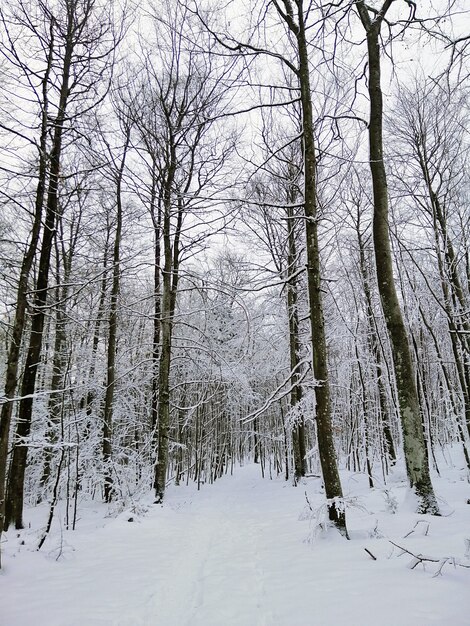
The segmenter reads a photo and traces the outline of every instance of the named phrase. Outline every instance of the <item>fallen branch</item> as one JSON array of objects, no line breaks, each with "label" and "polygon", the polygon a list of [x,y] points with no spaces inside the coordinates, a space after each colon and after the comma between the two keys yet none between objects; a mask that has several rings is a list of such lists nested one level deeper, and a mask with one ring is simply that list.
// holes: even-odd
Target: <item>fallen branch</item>
[{"label": "fallen branch", "polygon": [[366,551],[366,552],[372,559],[376,561],[377,559],[373,553],[366,548],[363,549]]},{"label": "fallen branch", "polygon": [[421,534],[425,536],[427,536],[429,532],[429,522],[428,522],[424,520],[418,520],[415,524],[412,530],[410,530],[406,535],[405,533],[404,538],[406,538],[415,532],[416,532],[417,528],[418,528],[422,531]]},{"label": "fallen branch", "polygon": [[445,564],[449,563],[456,567],[460,567],[470,569],[470,564],[468,565],[461,563],[454,557],[450,557],[436,558],[420,554],[416,554],[390,540],[389,543],[401,550],[403,555],[405,553],[410,555],[413,559],[408,566],[411,569],[415,569],[416,566],[422,563],[428,562],[437,563],[440,565],[434,575],[434,577],[442,575],[442,569]]}]

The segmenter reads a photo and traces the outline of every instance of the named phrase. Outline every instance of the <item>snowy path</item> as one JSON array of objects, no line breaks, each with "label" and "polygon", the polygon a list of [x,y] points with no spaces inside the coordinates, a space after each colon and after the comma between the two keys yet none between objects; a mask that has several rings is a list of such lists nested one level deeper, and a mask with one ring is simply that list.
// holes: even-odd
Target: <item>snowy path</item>
[{"label": "snowy path", "polygon": [[[154,608],[156,613],[160,613],[161,624],[186,626],[215,626],[233,622],[263,626],[276,623],[271,616],[264,587],[264,581],[267,575],[260,553],[260,546],[266,522],[265,514],[261,508],[252,510],[254,501],[243,499],[243,489],[232,489],[226,493],[219,490],[217,501],[201,503],[199,510],[191,521],[181,553],[181,558],[170,564],[168,584],[163,596],[169,599],[166,607],[160,607],[160,601]],[[180,608],[175,615],[175,606]],[[181,581],[176,586],[173,581]]]},{"label": "snowy path", "polygon": [[[281,480],[260,480],[258,468],[246,467],[197,493],[186,487],[170,489],[165,506],[152,506],[147,514],[128,523],[129,514],[108,521],[99,529],[87,528],[52,538],[44,553],[23,551],[15,557],[13,549],[16,538],[9,537],[7,570],[0,578],[0,626],[343,626],[423,626],[444,625],[463,626],[470,623],[470,573],[450,569],[443,577],[433,578],[428,572],[406,569],[406,561],[387,559],[390,544],[384,540],[371,540],[365,537],[347,542],[332,533],[311,545],[303,541],[309,533],[309,522],[299,522],[299,515],[305,506],[304,487],[295,489]],[[372,528],[377,517],[363,513],[356,521],[356,528]],[[373,562],[364,552],[364,546],[372,547],[380,560]],[[58,562],[54,558],[59,541],[64,555]],[[389,515],[382,524],[397,523],[396,516]],[[432,522],[438,536],[443,519]]]}]

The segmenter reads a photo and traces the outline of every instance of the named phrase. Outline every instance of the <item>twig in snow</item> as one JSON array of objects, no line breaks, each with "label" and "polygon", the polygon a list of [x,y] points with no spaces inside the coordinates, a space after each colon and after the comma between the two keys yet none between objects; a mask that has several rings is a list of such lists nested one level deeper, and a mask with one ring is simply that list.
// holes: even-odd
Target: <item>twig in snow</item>
[{"label": "twig in snow", "polygon": [[454,567],[462,567],[470,570],[470,565],[463,564],[456,560],[455,557],[450,557],[436,558],[420,554],[416,554],[390,540],[389,539],[389,543],[398,548],[402,551],[402,554],[406,553],[413,557],[413,559],[408,566],[410,569],[414,569],[417,565],[422,563],[427,562],[439,563],[439,567],[433,576],[437,576],[442,574],[441,570],[446,563],[450,563],[454,565]]},{"label": "twig in snow", "polygon": [[[423,529],[424,528],[423,532],[421,532],[422,535],[427,536],[429,532],[429,523],[424,520],[418,520],[415,524],[412,530],[411,530],[406,534],[405,534],[403,538],[406,538],[415,532],[417,528]],[[417,526],[420,524],[425,524],[425,526]]]},{"label": "twig in snow", "polygon": [[313,512],[313,510],[310,502],[307,495],[307,493],[305,490],[304,494],[305,492],[305,498],[308,506],[311,512]]},{"label": "twig in snow", "polygon": [[369,556],[375,561],[377,560],[377,559],[373,553],[366,548],[364,548],[364,549]]}]

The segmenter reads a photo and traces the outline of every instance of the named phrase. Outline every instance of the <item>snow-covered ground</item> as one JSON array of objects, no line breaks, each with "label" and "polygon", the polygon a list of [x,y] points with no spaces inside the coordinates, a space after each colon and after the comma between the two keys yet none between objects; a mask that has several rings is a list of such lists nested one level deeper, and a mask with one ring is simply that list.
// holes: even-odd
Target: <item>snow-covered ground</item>
[{"label": "snow-covered ground", "polygon": [[[462,626],[470,624],[470,568],[456,567],[446,562],[441,575],[435,576],[440,564],[429,562],[410,570],[411,555],[401,553],[389,540],[412,552],[438,558],[455,557],[463,564],[470,566],[464,540],[470,538],[470,486],[461,465],[453,468],[442,466],[443,477],[434,480],[445,517],[418,516],[412,512],[402,474],[398,470],[388,486],[388,495],[380,488],[369,490],[364,475],[342,473],[345,494],[357,498],[347,510],[351,541],[347,541],[334,531],[321,532],[307,504],[305,492],[314,511],[322,507],[321,481],[311,477],[295,488],[281,478],[261,480],[259,466],[237,468],[235,473],[198,492],[191,486],[169,487],[165,505],[144,505],[138,514],[129,510],[116,517],[105,517],[106,507],[98,503],[82,504],[77,531],[61,531],[61,513],[51,534],[40,552],[34,551],[47,510],[42,507],[26,512],[33,524],[21,533],[10,531],[3,546],[4,569],[0,575],[0,626],[422,626],[443,625]],[[394,498],[399,508],[393,514]],[[366,547],[377,560],[367,554]]]}]

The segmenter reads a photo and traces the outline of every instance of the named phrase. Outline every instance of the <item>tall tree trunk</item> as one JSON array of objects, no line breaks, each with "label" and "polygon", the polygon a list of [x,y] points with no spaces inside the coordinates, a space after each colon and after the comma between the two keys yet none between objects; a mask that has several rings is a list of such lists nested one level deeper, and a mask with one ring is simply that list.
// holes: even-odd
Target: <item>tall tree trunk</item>
[{"label": "tall tree trunk", "polygon": [[156,160],[153,157],[152,170],[152,182],[150,204],[150,211],[154,233],[154,303],[153,326],[153,335],[152,358],[153,365],[152,372],[152,388],[151,411],[152,429],[157,429],[158,411],[158,377],[160,346],[161,324],[161,229],[162,218],[161,200],[157,195],[157,182],[156,178],[157,174]]},{"label": "tall tree trunk", "polygon": [[28,281],[37,249],[39,244],[47,176],[47,141],[49,124],[48,115],[48,97],[47,90],[53,55],[53,37],[51,37],[47,57],[47,62],[42,84],[42,105],[39,144],[38,179],[35,198],[34,217],[29,244],[24,254],[18,282],[15,313],[6,365],[4,394],[5,402],[3,402],[0,417],[0,568],[1,566],[1,536],[5,523],[6,489],[6,476],[8,461],[8,446],[13,406],[13,399],[16,392],[18,380],[19,356],[26,323]]},{"label": "tall tree trunk", "polygon": [[[295,275],[297,268],[297,250],[295,238],[295,224],[292,206],[288,205],[287,213],[288,245],[287,271],[288,275],[287,290],[287,305],[289,332],[289,339],[291,378],[291,386],[290,403],[292,409],[299,404],[302,398],[302,390],[300,382],[299,359],[300,346],[299,335],[298,292],[298,287]],[[294,472],[297,479],[307,474],[305,420],[302,412],[298,417],[293,429]],[[294,193],[289,193],[288,203],[293,203],[296,199]]]},{"label": "tall tree trunk", "polygon": [[51,394],[48,403],[48,426],[45,438],[50,442],[51,446],[44,449],[44,465],[41,480],[41,485],[46,486],[50,476],[53,451],[52,445],[58,441],[58,428],[63,420],[63,393],[59,393],[65,386],[67,371],[66,363],[69,358],[65,351],[67,338],[66,333],[66,306],[69,290],[69,280],[71,273],[74,244],[66,254],[64,250],[62,256],[64,269],[62,282],[60,279],[60,262],[59,249],[56,250],[57,274],[57,307],[55,326],[55,332],[53,353],[52,376],[50,387]]},{"label": "tall tree trunk", "polygon": [[373,186],[374,211],[373,222],[373,232],[378,283],[380,296],[386,322],[391,341],[403,435],[405,459],[409,482],[418,499],[417,512],[439,514],[439,508],[434,493],[430,477],[414,372],[407,334],[395,287],[389,229],[387,180],[383,156],[383,139],[382,135],[383,107],[381,86],[380,45],[380,32],[383,18],[394,0],[386,0],[372,21],[369,15],[369,11],[363,0],[357,0],[356,6],[367,37],[369,72],[370,122],[369,126],[370,164]]},{"label": "tall tree trunk", "polygon": [[162,284],[161,317],[161,342],[158,378],[158,420],[157,453],[154,480],[155,497],[157,503],[162,502],[164,497],[169,454],[170,402],[170,379],[171,351],[173,324],[173,314],[175,303],[175,296],[173,292],[172,278],[175,270],[173,261],[178,259],[177,252],[177,241],[173,240],[173,251],[172,246],[171,219],[173,186],[176,170],[176,154],[173,136],[170,140],[170,159],[167,176],[163,193],[163,250],[164,262]]},{"label": "tall tree trunk", "polygon": [[106,238],[104,246],[102,278],[100,282],[100,293],[97,311],[93,326],[93,332],[92,345],[89,370],[87,374],[88,384],[94,385],[86,393],[80,404],[81,408],[85,408],[86,415],[90,418],[92,411],[92,404],[96,395],[96,390],[94,384],[97,354],[100,340],[100,332],[102,323],[105,315],[106,305],[106,298],[108,286],[108,281],[107,277],[108,269],[108,260],[110,249],[111,226],[107,223]]},{"label": "tall tree trunk", "polygon": [[110,298],[110,304],[108,338],[105,398],[103,413],[103,448],[104,476],[104,499],[108,504],[111,500],[113,491],[112,465],[112,438],[114,403],[116,376],[115,368],[116,364],[118,301],[120,290],[120,252],[122,233],[122,184],[126,158],[130,139],[130,129],[127,128],[121,161],[116,174],[116,227],[113,251],[113,277]]},{"label": "tall tree trunk", "polygon": [[293,8],[289,0],[283,0],[284,11],[276,4],[277,11],[296,39],[299,65],[296,71],[299,83],[302,115],[303,137],[304,183],[304,206],[306,229],[307,274],[312,342],[313,372],[317,384],[315,388],[317,435],[320,459],[327,502],[329,518],[343,535],[347,536],[345,510],[337,501],[343,497],[337,462],[331,423],[331,404],[321,282],[321,270],[318,237],[318,217],[316,170],[317,165],[310,81],[309,60],[303,0],[296,0],[297,14],[297,23],[294,17]]},{"label": "tall tree trunk", "polygon": [[388,461],[393,465],[396,461],[396,454],[391,429],[390,419],[391,419],[387,404],[387,398],[383,378],[384,374],[382,366],[382,359],[380,351],[380,343],[375,319],[369,275],[367,270],[366,253],[366,246],[363,234],[360,228],[360,221],[359,206],[358,211],[356,230],[358,238],[359,252],[359,264],[365,298],[366,313],[368,334],[367,332],[369,350],[374,360],[375,373],[377,378],[377,387],[379,402],[379,413],[385,445],[385,449]]},{"label": "tall tree trunk", "polygon": [[370,451],[371,445],[370,436],[369,409],[370,403],[368,397],[365,379],[360,357],[358,343],[356,340],[355,345],[355,355],[357,363],[360,388],[361,405],[364,429],[363,431],[364,435],[363,440],[366,468],[370,488],[374,487],[372,470],[373,464],[370,457]]},{"label": "tall tree trunk", "polygon": [[44,228],[32,314],[30,341],[25,364],[22,384],[15,444],[8,482],[8,492],[5,511],[5,525],[6,529],[13,521],[17,529],[23,528],[23,501],[24,481],[28,448],[25,444],[30,432],[31,425],[34,394],[42,347],[46,303],[48,290],[50,262],[56,227],[56,219],[59,211],[58,192],[63,133],[66,109],[69,92],[69,83],[74,43],[74,12],[71,6],[67,20],[67,30],[62,73],[62,82],[60,92],[57,117],[54,121],[54,130],[50,162],[50,172]]}]

